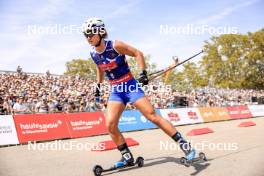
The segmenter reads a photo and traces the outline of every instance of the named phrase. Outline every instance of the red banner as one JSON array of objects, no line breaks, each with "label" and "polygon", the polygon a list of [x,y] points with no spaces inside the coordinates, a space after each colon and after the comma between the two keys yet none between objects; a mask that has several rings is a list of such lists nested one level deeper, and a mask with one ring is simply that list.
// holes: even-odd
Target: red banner
[{"label": "red banner", "polygon": [[238,106],[226,107],[226,108],[228,111],[231,118],[232,119],[248,118],[251,118],[252,116],[251,112],[250,111],[247,106],[244,106],[240,105],[242,106]]},{"label": "red banner", "polygon": [[[86,112],[82,113],[65,114],[63,113],[57,114],[36,114],[14,115],[14,119],[15,125],[17,132],[17,136],[20,143],[24,143],[28,141],[38,141],[58,139],[68,138],[72,138],[97,135],[103,134],[107,133],[104,114],[101,112]],[[160,112],[165,118],[169,120],[175,125],[189,124],[194,123],[216,121],[245,118],[251,118],[252,114],[247,106],[233,106],[235,107],[217,108],[199,108],[199,112],[197,108],[192,108],[170,109],[160,110]],[[127,126],[123,128],[130,128],[130,125],[125,125]]]},{"label": "red banner", "polygon": [[69,138],[70,136],[68,128],[65,119],[65,115],[67,114],[26,114],[24,115],[14,115],[15,126],[16,126],[18,138],[20,143],[23,143],[29,141],[34,141],[49,140],[54,139]]},{"label": "red banner", "polygon": [[107,133],[107,131],[105,123],[105,118],[102,112],[91,112],[87,113],[83,112],[85,113],[79,113],[67,114],[66,119],[69,129],[71,137],[71,138],[89,136],[103,134]]}]

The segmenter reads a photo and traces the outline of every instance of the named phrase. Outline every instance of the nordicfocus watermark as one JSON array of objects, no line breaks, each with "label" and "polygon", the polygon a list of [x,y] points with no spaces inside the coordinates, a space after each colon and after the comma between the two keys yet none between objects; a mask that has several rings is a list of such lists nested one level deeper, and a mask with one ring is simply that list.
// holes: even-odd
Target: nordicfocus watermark
[{"label": "nordicfocus watermark", "polygon": [[106,33],[106,31],[104,27],[96,28],[91,29],[93,30],[87,30],[83,31],[84,29],[82,26],[78,25],[73,25],[75,24],[70,25],[54,24],[52,25],[48,25],[44,26],[38,25],[28,25],[27,28],[27,34],[30,35],[56,35],[61,34],[65,35],[76,34],[81,34],[85,33],[86,35],[95,34],[100,34],[102,35]]},{"label": "nordicfocus watermark", "polygon": [[81,143],[77,141],[70,141],[54,140],[56,141],[41,143],[37,143],[36,141],[32,142],[28,142],[28,150],[35,151],[69,151],[74,150],[83,151],[100,150],[104,150],[105,148],[105,143]]},{"label": "nordicfocus watermark", "polygon": [[[209,150],[212,151],[234,151],[238,150],[239,146],[238,143],[223,143],[225,142],[213,143],[208,141],[204,141],[196,143],[193,143],[191,140],[190,142],[192,147],[199,151]],[[179,144],[174,142],[164,141],[160,141],[160,150],[169,150],[173,151],[177,150],[181,151]],[[186,149],[188,149],[189,145],[185,145]]]},{"label": "nordicfocus watermark", "polygon": [[96,89],[100,89],[100,91],[105,92],[139,92],[143,90],[144,92],[161,93],[168,93],[172,91],[172,87],[171,85],[167,85],[161,82],[156,84],[157,85],[144,85],[143,87],[142,83],[129,84],[128,82],[122,82],[122,83],[115,85],[105,84],[101,84],[100,88],[97,84],[92,85],[95,93]]},{"label": "nordicfocus watermark", "polygon": [[182,26],[175,25],[161,24],[160,27],[160,34],[163,35],[201,35],[208,34],[213,35],[232,34],[237,34],[238,32],[238,27],[230,26],[217,26],[203,25],[199,25],[189,24]]},{"label": "nordicfocus watermark", "polygon": [[65,35],[74,34],[81,34],[82,32],[82,27],[78,25],[66,25],[58,24],[54,24],[52,25],[43,26],[37,25],[28,25],[27,28],[27,34],[30,35],[54,35],[61,34]]}]

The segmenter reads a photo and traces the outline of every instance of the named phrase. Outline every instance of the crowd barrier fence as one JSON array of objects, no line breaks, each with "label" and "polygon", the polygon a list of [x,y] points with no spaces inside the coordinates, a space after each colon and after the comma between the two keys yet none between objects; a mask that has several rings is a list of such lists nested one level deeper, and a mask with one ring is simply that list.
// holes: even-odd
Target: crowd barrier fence
[{"label": "crowd barrier fence", "polygon": [[[93,136],[104,134],[107,134],[106,119],[103,113],[99,111],[97,112],[86,112],[66,114],[67,113],[45,114],[38,114],[4,115],[0,115],[0,145],[9,145],[20,144],[32,141],[43,141],[59,139],[84,137]],[[157,109],[156,112],[171,122],[174,126],[201,123],[248,118],[264,116],[264,105],[250,105],[246,106],[218,107],[187,108],[167,109]],[[119,129],[123,132],[143,130],[158,128],[148,120],[137,110],[125,110],[122,115],[119,122]]]}]

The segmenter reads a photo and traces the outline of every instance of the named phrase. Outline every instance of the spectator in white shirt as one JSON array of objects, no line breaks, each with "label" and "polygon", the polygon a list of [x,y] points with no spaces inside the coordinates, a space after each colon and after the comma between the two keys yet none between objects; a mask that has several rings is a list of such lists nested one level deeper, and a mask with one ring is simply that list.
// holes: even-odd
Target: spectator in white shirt
[{"label": "spectator in white shirt", "polygon": [[16,100],[18,101],[14,104],[13,109],[15,114],[22,114],[29,113],[29,111],[27,107],[26,107],[24,103],[24,98],[22,97],[20,97]]},{"label": "spectator in white shirt", "polygon": [[41,101],[36,104],[36,113],[49,113],[49,105],[48,107],[47,99],[46,98],[42,98],[42,101]]}]

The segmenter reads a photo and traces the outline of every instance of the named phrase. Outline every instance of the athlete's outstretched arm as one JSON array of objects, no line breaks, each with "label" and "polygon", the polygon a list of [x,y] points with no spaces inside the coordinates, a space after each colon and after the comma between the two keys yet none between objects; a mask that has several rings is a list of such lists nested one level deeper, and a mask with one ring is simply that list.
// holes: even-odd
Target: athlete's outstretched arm
[{"label": "athlete's outstretched arm", "polygon": [[133,57],[135,57],[136,60],[139,65],[139,66],[141,70],[145,70],[146,68],[144,57],[143,53],[137,49],[121,41],[116,40],[114,44],[114,46],[115,50],[121,54],[126,55]]},{"label": "athlete's outstretched arm", "polygon": [[96,67],[97,71],[97,83],[102,83],[104,79],[104,73],[100,68]]}]

